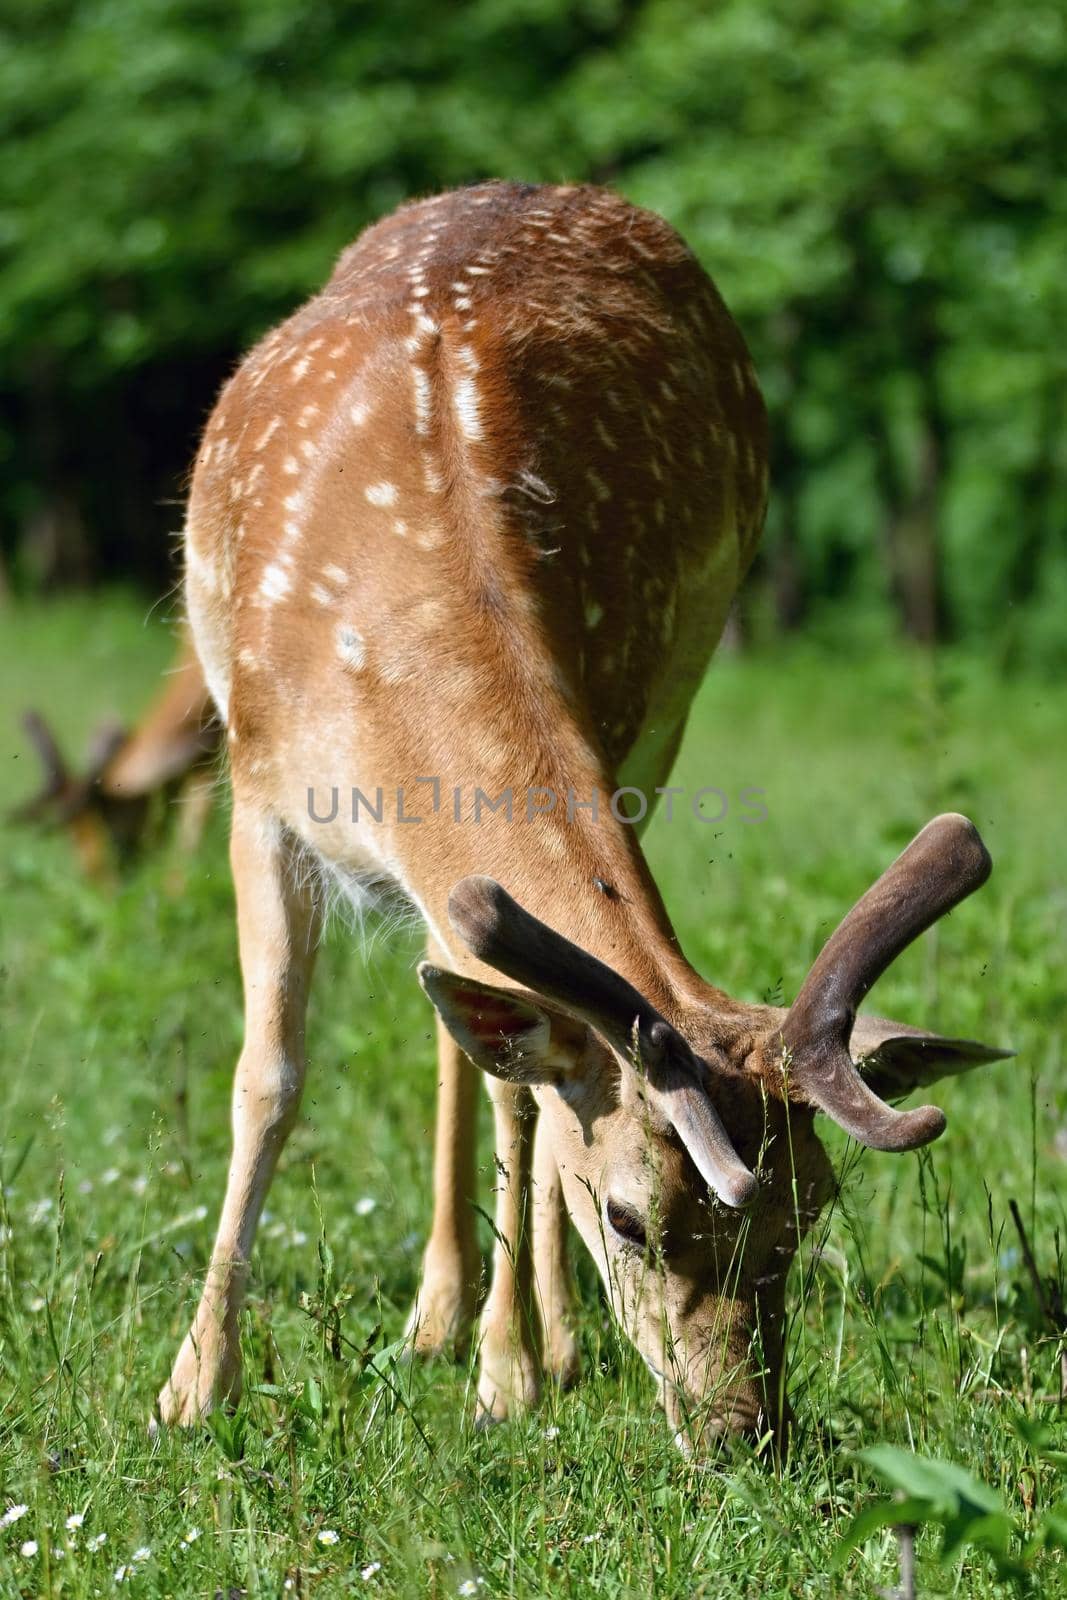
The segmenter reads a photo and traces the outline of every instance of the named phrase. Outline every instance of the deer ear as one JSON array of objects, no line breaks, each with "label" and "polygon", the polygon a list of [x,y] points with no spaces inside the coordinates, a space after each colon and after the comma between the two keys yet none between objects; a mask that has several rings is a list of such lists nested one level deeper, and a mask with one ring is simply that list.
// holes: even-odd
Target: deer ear
[{"label": "deer ear", "polygon": [[1010,1057],[1013,1051],[984,1045],[976,1041],[950,1038],[889,1020],[858,1015],[852,1029],[850,1051],[865,1080],[879,1097],[890,1100],[902,1098],[916,1088],[930,1085],[943,1078],[958,1075],[986,1063]]},{"label": "deer ear", "polygon": [[418,969],[419,981],[454,1040],[475,1064],[490,1075],[511,1083],[528,1085],[561,1084],[578,1066],[578,1029],[522,994],[476,981],[423,962]]}]

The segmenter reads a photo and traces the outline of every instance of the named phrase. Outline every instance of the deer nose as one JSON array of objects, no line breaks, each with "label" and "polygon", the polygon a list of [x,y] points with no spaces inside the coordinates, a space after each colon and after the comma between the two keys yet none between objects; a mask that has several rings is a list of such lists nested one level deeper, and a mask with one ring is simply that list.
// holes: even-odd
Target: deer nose
[{"label": "deer nose", "polygon": [[674,1442],[684,1455],[696,1459],[724,1459],[732,1455],[735,1445],[742,1443],[749,1449],[769,1458],[785,1451],[791,1426],[791,1412],[787,1403],[780,1416],[773,1413],[762,1385],[747,1381],[730,1385],[698,1401],[673,1388],[666,1389],[664,1401],[668,1421],[674,1432]]}]

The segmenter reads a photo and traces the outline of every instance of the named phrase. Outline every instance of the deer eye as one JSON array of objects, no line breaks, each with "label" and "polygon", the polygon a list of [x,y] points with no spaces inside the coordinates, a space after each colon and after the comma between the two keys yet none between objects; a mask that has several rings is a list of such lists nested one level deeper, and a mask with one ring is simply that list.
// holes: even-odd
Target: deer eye
[{"label": "deer eye", "polygon": [[647,1248],[648,1240],[644,1225],[640,1217],[629,1207],[609,1198],[606,1209],[607,1219],[613,1231],[629,1244],[641,1249]]}]

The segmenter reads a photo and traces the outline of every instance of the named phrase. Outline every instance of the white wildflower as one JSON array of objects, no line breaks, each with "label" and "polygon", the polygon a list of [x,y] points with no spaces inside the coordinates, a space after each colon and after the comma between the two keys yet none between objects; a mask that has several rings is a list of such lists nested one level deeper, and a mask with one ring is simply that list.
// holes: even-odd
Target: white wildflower
[{"label": "white wildflower", "polygon": [[375,1574],[381,1570],[381,1561],[373,1561],[364,1566],[361,1570],[360,1575],[362,1580],[366,1582],[375,1576]]},{"label": "white wildflower", "polygon": [[85,1520],[83,1513],[73,1513],[65,1520],[65,1526],[68,1531],[73,1532],[81,1528]]},{"label": "white wildflower", "polygon": [[101,1184],[105,1186],[110,1186],[117,1182],[121,1176],[121,1172],[118,1168],[113,1166],[108,1168],[101,1174],[100,1179]]},{"label": "white wildflower", "polygon": [[290,1235],[290,1243],[296,1247],[301,1247],[307,1243],[308,1237],[306,1232],[295,1228]]},{"label": "white wildflower", "polygon": [[186,1545],[191,1545],[201,1537],[201,1530],[197,1525],[189,1528],[183,1536],[182,1543]]},{"label": "white wildflower", "polygon": [[124,1583],[127,1579],[133,1575],[133,1567],[127,1564],[122,1564],[114,1571],[114,1583],[119,1584]]},{"label": "white wildflower", "polygon": [[356,1201],[354,1209],[357,1216],[362,1217],[368,1216],[376,1209],[377,1201],[375,1197],[367,1195],[360,1198]]},{"label": "white wildflower", "polygon": [[546,1440],[555,1439],[559,1434],[560,1430],[558,1426],[552,1425],[544,1429],[543,1436]]},{"label": "white wildflower", "polygon": [[54,1207],[54,1201],[47,1197],[34,1202],[30,1207],[27,1214],[27,1219],[32,1227],[45,1223]]},{"label": "white wildflower", "polygon": [[5,1529],[22,1518],[28,1512],[28,1506],[24,1504],[11,1504],[0,1518],[0,1528]]},{"label": "white wildflower", "polygon": [[107,1536],[106,1532],[100,1532],[87,1540],[86,1547],[89,1551],[96,1551],[102,1548],[106,1542]]},{"label": "white wildflower", "polygon": [[136,1564],[143,1563],[151,1559],[152,1552],[150,1547],[143,1546],[136,1549],[131,1556],[131,1561]]},{"label": "white wildflower", "polygon": [[321,1529],[317,1536],[319,1543],[324,1545],[331,1546],[338,1544],[340,1536],[334,1529]]},{"label": "white wildflower", "polygon": [[20,1554],[26,1558],[33,1558],[38,1552],[38,1541],[30,1539],[22,1543],[20,1547]]}]

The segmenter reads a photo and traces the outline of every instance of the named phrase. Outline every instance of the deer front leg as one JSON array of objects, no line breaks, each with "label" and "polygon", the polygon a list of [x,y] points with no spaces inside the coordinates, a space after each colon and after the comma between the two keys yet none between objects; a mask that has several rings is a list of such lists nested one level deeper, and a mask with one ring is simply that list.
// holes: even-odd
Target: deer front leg
[{"label": "deer front leg", "polygon": [[564,1387],[576,1381],[580,1368],[580,1356],[573,1327],[576,1304],[568,1253],[568,1217],[556,1157],[551,1142],[548,1118],[538,1118],[534,1147],[533,1178],[533,1248],[536,1301],[542,1324],[545,1371]]},{"label": "deer front leg", "polygon": [[240,959],[245,993],[245,1040],[236,1071],[232,1101],[233,1149],[221,1219],[204,1288],[191,1329],[179,1351],[169,1380],[158,1398],[162,1421],[189,1425],[204,1416],[215,1404],[238,1398],[242,1382],[238,1322],[256,1225],[282,1148],[296,1118],[305,1074],[304,1027],[308,990],[318,935],[318,921],[309,887],[300,883],[289,843],[273,820],[241,803],[235,793],[231,856],[237,903]]},{"label": "deer front leg", "polygon": [[[420,1285],[406,1331],[416,1354],[430,1356],[465,1345],[474,1322],[481,1281],[481,1262],[477,1242],[474,1216],[478,1072],[438,1019],[438,1094],[433,1177],[433,1220],[423,1260]],[[440,960],[432,941],[428,953],[431,961]]]},{"label": "deer front leg", "polygon": [[537,1402],[540,1367],[535,1322],[529,1207],[532,1144],[536,1122],[534,1105],[528,1090],[490,1078],[488,1086],[494,1109],[496,1182],[495,1233],[491,1286],[480,1320],[480,1363],[477,1393],[479,1421],[498,1422]]}]

